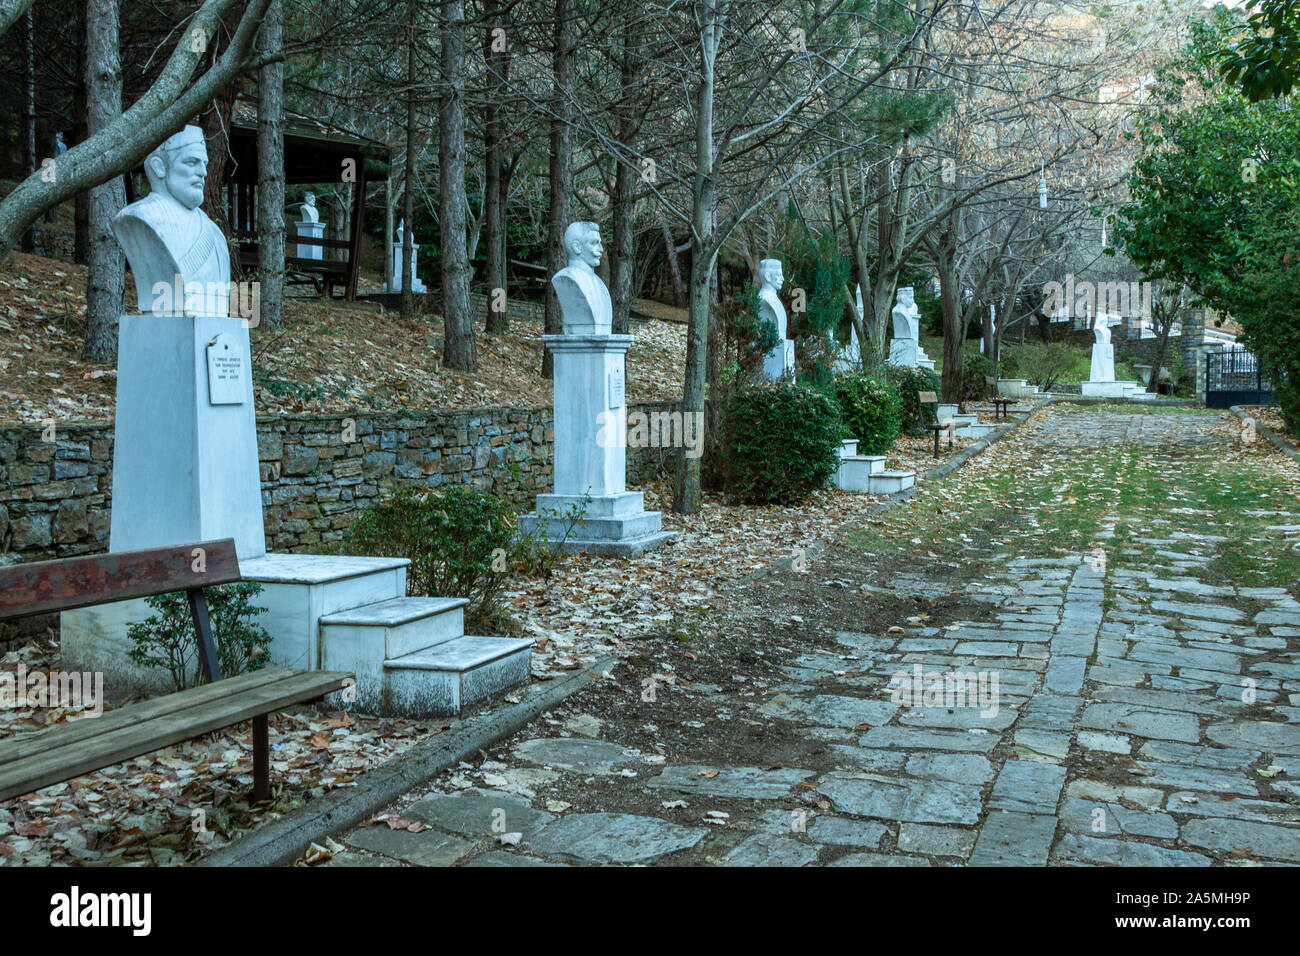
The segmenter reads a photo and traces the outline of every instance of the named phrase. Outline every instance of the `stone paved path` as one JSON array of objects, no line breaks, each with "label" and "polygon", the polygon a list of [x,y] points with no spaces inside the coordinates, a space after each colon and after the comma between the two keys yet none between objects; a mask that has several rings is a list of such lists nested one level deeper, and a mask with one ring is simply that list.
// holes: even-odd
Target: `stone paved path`
[{"label": "stone paved path", "polygon": [[[1205,573],[1225,536],[1180,530],[1177,511],[1204,511],[1173,498],[1121,503],[1106,512],[1074,553],[1049,557],[994,556],[963,589],[974,606],[992,606],[980,619],[870,633],[840,630],[837,650],[800,653],[764,693],[731,695],[696,685],[726,715],[752,723],[790,721],[806,739],[806,760],[829,747],[832,770],[782,766],[689,761],[608,741],[619,714],[537,722],[503,758],[463,768],[393,809],[404,820],[428,826],[417,833],[376,824],[339,836],[350,848],[330,865],[533,865],[680,862],[728,865],[1185,865],[1300,862],[1300,603],[1282,587],[1251,587]],[[1079,410],[1023,426],[1021,440],[1066,463],[1081,449],[1142,445],[1140,460],[1171,444],[1188,448],[1197,468],[1233,458],[1233,446],[1216,415]],[[641,799],[642,812],[575,811],[556,795],[578,782],[598,807],[623,805],[620,795]],[[943,594],[950,585],[917,575],[908,586]]]}]

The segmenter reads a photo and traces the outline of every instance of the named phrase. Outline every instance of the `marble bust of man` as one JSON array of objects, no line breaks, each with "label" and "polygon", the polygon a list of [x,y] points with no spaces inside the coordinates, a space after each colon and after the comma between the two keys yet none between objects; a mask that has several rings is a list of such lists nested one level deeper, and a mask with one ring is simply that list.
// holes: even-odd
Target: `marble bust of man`
[{"label": "marble bust of man", "polygon": [[591,222],[574,222],[569,225],[564,234],[564,245],[569,258],[567,267],[556,273],[551,280],[561,307],[564,334],[595,335],[609,335],[612,330],[612,300],[607,287],[594,270],[600,262],[603,252],[598,224]]},{"label": "marble bust of man", "polygon": [[199,127],[187,126],[152,151],[143,164],[152,190],[146,197],[124,207],[112,221],[112,230],[127,255],[136,284],[140,312],[228,316],[230,269],[229,250],[224,234],[201,209],[209,159],[203,134]]},{"label": "marble bust of man", "polygon": [[317,207],[315,194],[311,192],[307,192],[304,197],[304,201],[301,206],[302,222],[315,224],[319,222],[319,215]]},{"label": "marble bust of man", "polygon": [[771,320],[776,328],[779,340],[784,340],[787,336],[787,313],[778,294],[784,283],[783,268],[781,261],[774,259],[763,259],[760,264],[760,274],[761,284],[759,295],[762,317]]},{"label": "marble bust of man", "polygon": [[895,339],[904,339],[919,340],[919,309],[915,306],[914,287],[903,287],[898,289],[896,305],[892,312],[894,326],[893,333]]}]

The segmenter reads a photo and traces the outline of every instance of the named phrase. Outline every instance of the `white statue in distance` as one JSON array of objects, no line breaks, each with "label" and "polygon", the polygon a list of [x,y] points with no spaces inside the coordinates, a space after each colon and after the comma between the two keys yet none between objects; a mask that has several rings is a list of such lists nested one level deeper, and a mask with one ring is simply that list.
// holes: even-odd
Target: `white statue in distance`
[{"label": "white statue in distance", "polygon": [[761,319],[771,322],[776,329],[778,340],[774,347],[763,356],[763,379],[776,382],[794,370],[793,342],[788,339],[788,316],[778,293],[784,284],[783,264],[778,259],[763,259],[760,263],[759,315]]},{"label": "white statue in distance", "polygon": [[230,257],[225,235],[201,209],[208,166],[206,143],[201,128],[187,125],[151,152],[143,164],[152,190],[146,197],[126,206],[113,219],[112,230],[128,257],[136,286],[140,312],[228,316],[229,310]]},{"label": "white statue in distance", "polygon": [[572,222],[564,232],[564,245],[569,257],[567,266],[555,274],[551,280],[561,307],[563,335],[609,335],[612,331],[612,300],[607,287],[594,270],[604,254],[598,225],[593,222]]},{"label": "white statue in distance", "polygon": [[1095,339],[1091,355],[1090,382],[1115,382],[1114,357],[1114,349],[1111,343],[1111,332],[1106,316],[1098,315],[1094,320],[1093,330]]}]

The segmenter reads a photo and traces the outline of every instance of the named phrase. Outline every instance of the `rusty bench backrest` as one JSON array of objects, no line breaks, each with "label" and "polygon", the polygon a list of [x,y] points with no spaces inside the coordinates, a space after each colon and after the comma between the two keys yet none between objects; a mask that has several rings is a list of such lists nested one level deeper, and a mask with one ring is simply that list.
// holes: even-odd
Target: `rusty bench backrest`
[{"label": "rusty bench backrest", "polygon": [[22,564],[0,569],[0,621],[124,600],[236,582],[241,579],[233,538],[193,544]]}]

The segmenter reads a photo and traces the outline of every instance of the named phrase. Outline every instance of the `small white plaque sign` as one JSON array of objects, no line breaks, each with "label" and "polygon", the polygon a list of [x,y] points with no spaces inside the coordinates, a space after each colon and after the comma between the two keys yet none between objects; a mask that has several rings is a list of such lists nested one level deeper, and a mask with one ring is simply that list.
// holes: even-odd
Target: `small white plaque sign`
[{"label": "small white plaque sign", "polygon": [[246,389],[246,362],[241,348],[228,334],[221,333],[208,343],[206,350],[207,356],[209,391],[209,400],[211,405],[241,404],[245,401]]},{"label": "small white plaque sign", "polygon": [[613,409],[622,407],[625,403],[624,385],[625,381],[622,366],[609,371],[607,376],[608,408]]}]

